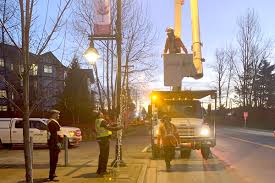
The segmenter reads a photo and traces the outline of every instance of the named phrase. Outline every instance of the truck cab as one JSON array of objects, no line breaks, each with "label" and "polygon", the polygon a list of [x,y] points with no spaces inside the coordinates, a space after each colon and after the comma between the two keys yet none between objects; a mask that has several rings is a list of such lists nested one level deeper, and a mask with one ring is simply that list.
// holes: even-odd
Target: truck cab
[{"label": "truck cab", "polygon": [[209,95],[215,99],[215,91],[153,91],[151,95],[152,117],[152,141],[151,139],[153,157],[160,157],[161,150],[157,144],[158,132],[160,121],[163,115],[167,115],[171,118],[171,122],[176,126],[180,137],[179,147],[181,151],[181,157],[189,157],[191,150],[201,150],[203,158],[208,159],[210,152],[210,148],[216,146],[215,133],[215,125],[213,122],[214,118],[211,119],[210,109],[206,110],[209,111],[206,113],[201,103],[200,99],[205,97]]}]

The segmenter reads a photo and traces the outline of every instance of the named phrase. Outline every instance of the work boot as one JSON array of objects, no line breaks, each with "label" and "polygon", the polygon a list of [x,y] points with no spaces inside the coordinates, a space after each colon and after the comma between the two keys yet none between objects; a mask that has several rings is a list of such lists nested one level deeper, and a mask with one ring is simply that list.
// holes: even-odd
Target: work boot
[{"label": "work boot", "polygon": [[170,171],[171,166],[170,162],[166,162],[166,170],[169,171]]}]

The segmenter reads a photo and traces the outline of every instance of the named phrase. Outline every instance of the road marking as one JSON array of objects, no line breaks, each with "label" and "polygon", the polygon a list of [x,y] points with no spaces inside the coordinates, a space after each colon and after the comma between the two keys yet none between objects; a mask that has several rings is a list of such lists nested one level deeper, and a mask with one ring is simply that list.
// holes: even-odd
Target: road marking
[{"label": "road marking", "polygon": [[239,141],[248,143],[256,145],[267,148],[274,150],[275,150],[275,147],[270,145],[262,144],[254,142],[247,140],[242,139],[234,137],[230,137],[228,136],[226,137],[230,138],[234,140],[238,140]]}]

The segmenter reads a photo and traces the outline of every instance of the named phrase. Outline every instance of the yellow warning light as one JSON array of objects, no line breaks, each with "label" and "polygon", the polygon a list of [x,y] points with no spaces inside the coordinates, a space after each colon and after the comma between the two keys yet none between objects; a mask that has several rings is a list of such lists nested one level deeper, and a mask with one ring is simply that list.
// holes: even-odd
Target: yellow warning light
[{"label": "yellow warning light", "polygon": [[156,101],[157,100],[157,96],[155,95],[152,96],[152,101]]}]

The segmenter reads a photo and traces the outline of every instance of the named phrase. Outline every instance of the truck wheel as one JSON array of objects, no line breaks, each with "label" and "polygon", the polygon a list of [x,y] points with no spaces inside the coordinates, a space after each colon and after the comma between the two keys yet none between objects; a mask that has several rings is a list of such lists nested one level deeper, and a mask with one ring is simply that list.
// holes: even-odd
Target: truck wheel
[{"label": "truck wheel", "polygon": [[206,146],[202,147],[201,148],[201,152],[202,156],[206,161],[208,159],[211,153],[210,147]]},{"label": "truck wheel", "polygon": [[152,158],[154,159],[156,159],[160,158],[160,149],[156,146],[158,145],[153,144],[152,147]]},{"label": "truck wheel", "polygon": [[181,158],[185,159],[189,159],[189,158],[191,154],[191,149],[183,149],[185,150],[181,150]]}]

